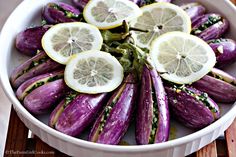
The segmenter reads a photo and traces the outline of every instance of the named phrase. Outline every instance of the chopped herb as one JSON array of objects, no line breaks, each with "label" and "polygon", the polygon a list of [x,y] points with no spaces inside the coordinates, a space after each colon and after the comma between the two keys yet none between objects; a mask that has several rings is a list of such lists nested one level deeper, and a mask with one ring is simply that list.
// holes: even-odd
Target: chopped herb
[{"label": "chopped herb", "polygon": [[30,93],[35,89],[45,84],[45,82],[43,81],[39,81],[41,82],[38,82],[29,89],[26,93],[29,94]]},{"label": "chopped herb", "polygon": [[173,89],[177,92],[179,90],[186,92],[187,94],[193,96],[196,100],[200,101],[210,110],[214,113],[218,112],[212,105],[209,101],[209,99],[208,94],[203,92],[201,93],[196,93],[190,89],[188,87],[187,89],[185,85],[183,85],[179,87],[178,88],[175,84]]},{"label": "chopped herb", "polygon": [[109,116],[111,111],[118,101],[122,93],[124,88],[125,88],[125,83],[119,90],[114,98],[112,102],[105,107],[104,112],[99,125],[99,134],[102,132],[106,123],[106,121]]},{"label": "chopped herb", "polygon": [[69,92],[66,96],[65,99],[64,109],[72,100],[76,99],[75,98],[78,94],[78,92],[74,91]]},{"label": "chopped herb", "polygon": [[36,83],[25,93],[29,94],[30,93],[35,89],[49,82],[51,82],[64,77],[62,76],[64,75],[57,75],[53,77],[50,77],[50,78],[46,80],[42,79],[43,80],[38,80],[37,83]]},{"label": "chopped herb", "polygon": [[21,72],[23,73],[20,73],[17,77],[17,78],[31,70],[33,68],[43,63],[50,58],[46,57],[42,57],[44,58],[40,58],[40,59],[36,61],[32,61],[30,65],[28,66],[30,67],[28,67]]},{"label": "chopped herb", "polygon": [[59,79],[63,78],[63,75],[57,75],[53,77],[48,77],[50,78],[46,81],[48,82],[52,82]]},{"label": "chopped herb", "polygon": [[229,40],[225,39],[219,38],[221,39],[215,39],[208,41],[208,44],[215,43],[227,42]]},{"label": "chopped herb", "polygon": [[157,100],[156,95],[154,91],[155,90],[153,86],[152,88],[152,92],[153,104],[153,114],[152,125],[151,134],[149,138],[149,144],[153,144],[155,141],[155,137],[158,126],[158,122],[159,118],[158,116],[159,114]]},{"label": "chopped herb", "polygon": [[77,15],[70,11],[66,10],[58,5],[53,3],[51,7],[52,7],[57,10],[62,11],[66,17],[71,18],[78,19],[82,16],[78,15]]},{"label": "chopped herb", "polygon": [[222,17],[217,15],[213,15],[209,16],[207,21],[203,24],[198,27],[199,28],[193,29],[191,33],[195,35],[199,34],[206,29],[215,24],[221,21],[222,21]]},{"label": "chopped herb", "polygon": [[47,24],[46,20],[42,20],[41,22],[41,26],[42,24],[43,26]]}]

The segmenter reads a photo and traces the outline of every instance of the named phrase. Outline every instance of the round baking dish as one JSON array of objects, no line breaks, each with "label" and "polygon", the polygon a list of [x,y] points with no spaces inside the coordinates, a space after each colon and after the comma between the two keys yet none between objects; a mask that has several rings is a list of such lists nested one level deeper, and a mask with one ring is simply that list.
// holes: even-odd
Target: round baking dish
[{"label": "round baking dish", "polygon": [[[139,157],[143,156],[150,157],[158,156],[165,157],[181,157],[193,153],[211,142],[221,135],[229,126],[233,121],[236,116],[236,104],[227,104],[229,105],[220,104],[222,112],[222,117],[212,124],[205,128],[195,132],[186,128],[173,121],[171,125],[178,131],[172,132],[177,138],[164,143],[158,144],[138,146],[134,145],[126,146],[115,146],[99,144],[88,142],[82,139],[87,135],[76,138],[68,136],[53,129],[47,126],[47,121],[48,115],[35,117],[28,112],[21,104],[16,97],[9,81],[9,75],[14,68],[25,60],[26,58],[17,52],[14,45],[16,34],[31,25],[35,25],[39,24],[41,10],[43,6],[53,0],[24,0],[15,10],[8,19],[3,28],[0,39],[0,59],[1,65],[0,69],[1,83],[4,90],[8,97],[11,101],[15,110],[20,118],[29,129],[46,143],[62,152],[72,156],[89,157],[87,156],[100,157],[118,157],[122,156],[131,157]],[[230,26],[230,30],[227,36],[232,37],[236,37],[236,23],[234,22],[236,13],[236,7],[228,0],[219,0],[215,1],[209,0],[198,0],[207,7],[209,11],[217,12],[222,14],[231,22]],[[128,133],[126,134],[125,139],[127,141],[131,144],[133,144],[133,127],[131,126]],[[224,70],[236,76],[236,63]],[[190,0],[175,0],[174,3],[190,2]],[[63,0],[66,2],[69,0]]]}]

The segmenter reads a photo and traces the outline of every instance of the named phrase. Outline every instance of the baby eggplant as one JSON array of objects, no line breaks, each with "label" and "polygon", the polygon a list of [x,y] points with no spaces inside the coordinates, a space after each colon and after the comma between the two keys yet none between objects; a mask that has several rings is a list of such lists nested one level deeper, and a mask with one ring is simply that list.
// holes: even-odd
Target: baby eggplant
[{"label": "baby eggplant", "polygon": [[62,67],[63,66],[55,62],[48,57],[45,52],[42,51],[35,56],[31,58],[22,64],[15,68],[11,74],[10,79],[11,83],[14,88],[18,88],[22,83],[29,79],[39,75],[47,73],[53,71]]},{"label": "baby eggplant", "polygon": [[122,84],[115,92],[98,118],[93,126],[93,127],[89,135],[89,139],[87,140],[98,143],[115,145],[119,143],[122,137],[123,137],[127,130],[131,121],[134,109],[135,101],[137,97],[138,84],[136,81],[134,74],[130,73],[126,78]]},{"label": "baby eggplant", "polygon": [[168,96],[170,107],[176,119],[186,126],[193,129],[200,129],[212,123],[217,119],[220,117],[220,111],[218,105],[210,98],[209,98],[207,94],[200,91],[194,88],[190,87],[182,86],[178,87],[174,85],[173,87],[167,87],[165,88]]},{"label": "baby eggplant", "polygon": [[137,144],[142,144],[140,145],[148,144],[159,143],[167,141],[169,136],[170,126],[170,118],[168,105],[168,101],[162,81],[160,77],[154,69],[148,69],[147,66],[144,66],[142,74],[142,81],[140,94],[137,113],[136,122],[136,140]]},{"label": "baby eggplant", "polygon": [[53,72],[45,74],[40,75],[32,78],[26,81],[22,84],[19,87],[16,92],[16,94],[17,98],[21,101],[23,101],[26,96],[35,89],[47,83],[54,81],[58,79],[63,78],[64,72],[65,71],[61,70],[59,71]]},{"label": "baby eggplant", "polygon": [[26,109],[28,109],[31,113],[36,114],[42,114],[46,112],[57,102],[65,95],[66,90],[68,90],[66,84],[65,84],[63,79],[60,79],[50,82],[38,87],[39,88],[34,89],[27,95],[26,96],[23,101],[23,105],[24,105]]},{"label": "baby eggplant", "polygon": [[74,92],[69,92],[71,93],[67,94],[65,99],[60,102],[60,103],[54,110],[51,114],[49,120],[49,125],[59,131],[71,136],[79,136],[81,132],[89,126],[95,119],[98,115],[102,109],[104,103],[106,102],[108,94],[106,93],[91,95],[93,94],[81,94]]},{"label": "baby eggplant", "polygon": [[236,42],[234,40],[230,39],[215,39],[208,41],[208,43],[214,51],[217,57],[217,62],[216,67],[221,68],[231,64],[235,62],[236,60]]},{"label": "baby eggplant", "polygon": [[181,6],[182,9],[187,12],[187,13],[190,17],[193,22],[196,18],[197,17],[202,15],[205,14],[206,10],[206,8],[200,4],[195,2],[191,2],[193,3],[188,3]]},{"label": "baby eggplant", "polygon": [[226,103],[232,103],[236,101],[236,78],[221,70],[214,68],[213,68],[211,72],[198,81],[194,83],[193,84],[194,87],[204,92],[208,93],[209,96],[214,100],[217,102]]},{"label": "baby eggplant", "polygon": [[83,11],[84,8],[89,1],[90,0],[72,0],[72,3],[81,11]]},{"label": "baby eggplant", "polygon": [[71,101],[72,101],[77,97],[79,93],[75,91],[71,90],[69,90],[65,95],[65,97],[56,107],[50,115],[49,122],[49,126],[53,128],[55,128],[55,124],[57,123],[59,117]]},{"label": "baby eggplant", "polygon": [[206,41],[213,39],[216,39],[221,37],[227,30],[229,26],[229,24],[228,20],[227,20],[220,15],[218,14],[210,13],[212,14],[207,14],[197,17],[197,18],[192,24],[192,26],[193,28],[191,33]]},{"label": "baby eggplant", "polygon": [[30,28],[29,28],[19,33],[16,37],[16,46],[17,50],[18,50],[22,53],[29,56],[34,56],[36,54],[37,50],[42,50],[42,48],[41,41],[42,37],[46,31],[51,27],[47,25],[43,25],[45,26],[41,26]]},{"label": "baby eggplant", "polygon": [[61,2],[55,2],[53,3],[48,3],[44,8],[42,12],[42,16],[45,21],[49,24],[55,24],[60,23],[71,22],[80,21],[80,11],[74,7],[68,4]]}]

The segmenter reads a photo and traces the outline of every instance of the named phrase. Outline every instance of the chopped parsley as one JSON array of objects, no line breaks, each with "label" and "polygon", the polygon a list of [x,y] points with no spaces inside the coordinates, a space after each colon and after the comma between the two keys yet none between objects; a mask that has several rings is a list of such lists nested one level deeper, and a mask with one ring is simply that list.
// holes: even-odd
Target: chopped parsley
[{"label": "chopped parsley", "polygon": [[201,93],[196,93],[192,90],[188,88],[185,87],[185,85],[183,85],[179,87],[178,88],[175,84],[173,89],[176,91],[183,91],[187,93],[188,95],[193,96],[196,100],[200,101],[210,110],[214,113],[218,112],[219,111],[215,108],[214,107],[209,101],[209,99],[208,94],[203,92]]},{"label": "chopped parsley", "polygon": [[104,127],[109,116],[111,111],[118,101],[126,85],[124,84],[119,90],[116,95],[113,99],[113,101],[104,108],[104,112],[99,125],[99,134],[103,131]]},{"label": "chopped parsley", "polygon": [[71,91],[67,94],[66,94],[64,106],[63,105],[64,109],[71,101],[73,101],[78,94],[79,93],[75,91]]},{"label": "chopped parsley", "polygon": [[151,144],[155,143],[155,137],[158,126],[158,122],[159,118],[158,116],[159,114],[157,100],[156,95],[154,91],[155,91],[154,87],[152,87],[152,91],[153,105],[152,103],[153,107],[153,113],[152,126],[151,133],[149,139],[149,144]]},{"label": "chopped parsley", "polygon": [[192,31],[191,33],[195,35],[200,34],[200,33],[208,28],[213,25],[221,21],[222,21],[222,17],[218,15],[212,15],[208,17],[208,20],[197,28],[192,30]]}]

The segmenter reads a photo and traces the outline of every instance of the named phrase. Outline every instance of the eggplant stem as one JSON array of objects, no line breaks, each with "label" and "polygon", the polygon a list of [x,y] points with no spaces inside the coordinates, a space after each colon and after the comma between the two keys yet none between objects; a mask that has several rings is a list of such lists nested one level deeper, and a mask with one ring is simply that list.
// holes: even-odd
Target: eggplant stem
[{"label": "eggplant stem", "polygon": [[150,31],[148,30],[143,30],[138,28],[130,27],[129,30],[131,31],[135,31],[147,33]]}]

